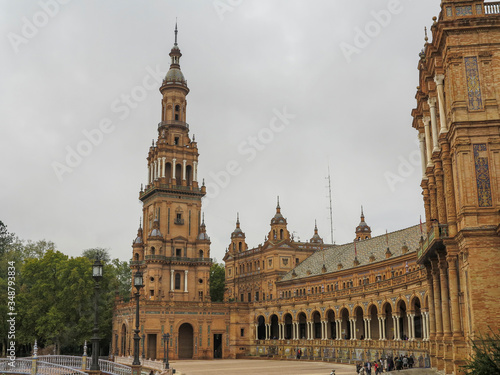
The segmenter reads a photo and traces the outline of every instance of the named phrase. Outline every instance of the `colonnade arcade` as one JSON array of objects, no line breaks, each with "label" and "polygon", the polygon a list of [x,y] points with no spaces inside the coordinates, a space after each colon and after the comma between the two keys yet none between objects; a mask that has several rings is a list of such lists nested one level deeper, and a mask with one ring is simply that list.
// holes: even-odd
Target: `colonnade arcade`
[{"label": "colonnade arcade", "polygon": [[401,298],[394,301],[387,301],[378,304],[368,303],[331,308],[296,310],[260,315],[256,316],[254,327],[255,340],[390,340],[429,340],[430,329],[428,308],[423,307],[420,297],[414,296],[408,301]]}]

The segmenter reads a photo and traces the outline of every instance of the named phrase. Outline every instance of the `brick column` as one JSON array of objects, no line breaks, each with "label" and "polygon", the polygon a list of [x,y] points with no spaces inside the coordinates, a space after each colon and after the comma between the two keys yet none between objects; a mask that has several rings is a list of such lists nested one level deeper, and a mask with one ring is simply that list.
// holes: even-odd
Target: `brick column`
[{"label": "brick column", "polygon": [[440,160],[435,160],[435,172],[434,170],[435,176],[436,186],[438,215],[437,220],[438,218],[439,223],[446,223],[447,221],[446,209],[445,200],[446,202],[445,195],[443,177],[443,173],[442,164]]},{"label": "brick column", "polygon": [[448,275],[447,274],[447,263],[444,255],[439,253],[439,265],[440,275],[441,297],[442,310],[443,324],[443,333],[445,337],[451,336],[450,308],[449,303]]},{"label": "brick column", "polygon": [[438,262],[436,258],[431,261],[432,265],[432,280],[433,288],[434,304],[434,308],[436,328],[436,339],[442,338],[443,334],[443,326],[441,298],[440,278],[439,273]]},{"label": "brick column", "polygon": [[435,179],[434,175],[431,174],[428,176],[429,180],[428,185],[430,197],[430,211],[431,215],[430,219],[437,219],[438,215],[437,208],[436,187],[435,183]]},{"label": "brick column", "polygon": [[453,336],[458,337],[462,336],[461,324],[460,319],[460,311],[458,297],[458,295],[457,266],[456,268],[457,255],[448,255],[447,258],[448,267],[449,285],[450,292],[451,310],[451,314],[453,330]]},{"label": "brick column", "polygon": [[457,233],[457,229],[456,220],[457,222],[456,207],[454,185],[453,171],[451,158],[450,153],[450,148],[449,144],[445,141],[441,142],[442,152],[442,160],[444,176],[444,180],[446,188],[445,192],[446,198],[447,221],[448,225],[448,233],[450,237],[454,237]]},{"label": "brick column", "polygon": [[430,264],[426,264],[427,280],[428,302],[429,308],[427,326],[428,324],[428,339],[434,339],[436,332],[436,324],[434,307],[434,303],[433,282],[432,269]]}]

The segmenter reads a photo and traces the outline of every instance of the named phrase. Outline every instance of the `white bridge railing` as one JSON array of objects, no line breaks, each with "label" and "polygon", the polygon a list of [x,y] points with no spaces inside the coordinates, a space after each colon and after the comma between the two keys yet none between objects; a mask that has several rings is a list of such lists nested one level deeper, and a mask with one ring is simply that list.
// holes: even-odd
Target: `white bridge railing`
[{"label": "white bridge railing", "polygon": [[[85,372],[75,368],[54,363],[45,362],[45,361],[38,359],[36,363],[37,363],[36,372],[37,374],[58,375],[86,375]],[[31,374],[33,360],[30,358],[17,358],[13,361],[6,359],[0,359],[0,373],[8,373]]]},{"label": "white bridge railing", "polygon": [[[39,361],[44,361],[50,363],[77,369],[84,369],[89,370],[92,362],[92,357],[86,357],[85,367],[82,366],[82,362],[84,357],[75,356],[53,355],[46,355],[37,357]],[[114,375],[131,375],[132,371],[131,367],[122,364],[101,359],[99,359],[99,365],[101,372]]]}]

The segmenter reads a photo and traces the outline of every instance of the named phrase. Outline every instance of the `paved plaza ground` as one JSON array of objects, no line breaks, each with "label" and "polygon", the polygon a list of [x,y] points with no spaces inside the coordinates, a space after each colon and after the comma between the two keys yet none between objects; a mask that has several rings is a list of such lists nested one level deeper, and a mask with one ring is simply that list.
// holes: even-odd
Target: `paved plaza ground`
[{"label": "paved plaza ground", "polygon": [[176,369],[177,374],[188,375],[252,375],[275,375],[279,374],[288,375],[329,375],[332,369],[336,369],[336,375],[355,375],[355,367],[352,365],[345,365],[332,363],[301,361],[288,361],[257,359],[253,360],[247,360],[243,359],[237,360],[227,359],[229,360],[178,360],[170,362],[172,368]]}]

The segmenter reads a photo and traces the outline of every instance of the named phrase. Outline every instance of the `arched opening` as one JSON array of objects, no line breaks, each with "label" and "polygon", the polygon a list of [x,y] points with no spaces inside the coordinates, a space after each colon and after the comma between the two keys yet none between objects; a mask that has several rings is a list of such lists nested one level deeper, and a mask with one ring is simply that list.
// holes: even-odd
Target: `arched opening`
[{"label": "arched opening", "polygon": [[260,340],[264,340],[265,338],[265,320],[263,316],[262,315],[257,318],[257,325],[258,323],[257,332],[257,339]]},{"label": "arched opening", "polygon": [[299,326],[299,338],[302,339],[306,339],[306,325],[307,319],[305,313],[301,312],[298,316]]},{"label": "arched opening", "polygon": [[373,304],[369,309],[369,314],[370,320],[369,325],[370,323],[370,339],[374,340],[378,340],[381,338],[379,330],[378,315],[377,307]]},{"label": "arched opening", "polygon": [[174,118],[176,121],[180,121],[180,106],[178,105],[175,106]]},{"label": "arched opening", "polygon": [[186,168],[186,182],[187,186],[191,186],[192,182],[192,167],[189,165],[187,165]]},{"label": "arched opening", "polygon": [[390,303],[386,303],[383,307],[383,312],[385,323],[385,331],[384,335],[386,339],[390,339],[394,340],[395,338],[394,327],[392,315],[392,307]]},{"label": "arched opening", "polygon": [[327,339],[336,339],[337,337],[335,319],[335,315],[334,311],[330,309],[327,313]]},{"label": "arched opening", "polygon": [[176,181],[176,185],[179,186],[182,184],[182,168],[181,164],[177,164],[175,168],[176,168],[175,171]]},{"label": "arched opening", "polygon": [[199,258],[202,259],[203,259],[204,255],[203,249],[202,251],[200,248],[199,253]]},{"label": "arched opening", "polygon": [[125,356],[127,355],[126,351],[127,335],[127,329],[125,324],[123,324],[121,330],[121,343],[120,350],[121,356]]},{"label": "arched opening", "polygon": [[284,331],[284,338],[287,340],[292,339],[292,318],[291,314],[287,313],[284,317],[285,330]]},{"label": "arched opening", "polygon": [[165,176],[167,180],[168,181],[170,182],[171,181],[172,173],[172,167],[171,163],[167,162],[165,166]]},{"label": "arched opening", "polygon": [[270,318],[271,327],[270,338],[273,339],[278,339],[279,337],[279,329],[278,318],[277,316],[273,314]]},{"label": "arched opening", "polygon": [[280,229],[280,240],[284,239],[283,238],[283,229]]},{"label": "arched opening", "polygon": [[135,253],[134,258],[134,260],[138,261],[139,259],[139,254],[137,253]]},{"label": "arched opening", "polygon": [[407,340],[409,331],[408,330],[408,319],[406,303],[402,300],[399,303],[399,318],[398,316],[399,322],[399,339],[403,340]]},{"label": "arched opening", "polygon": [[353,338],[356,339],[365,339],[366,335],[363,318],[363,309],[359,306],[357,307],[356,307],[354,312],[355,318],[355,332],[353,332]]},{"label": "arched opening", "polygon": [[176,290],[180,290],[181,288],[181,277],[180,273],[176,273],[175,276],[175,284],[174,282],[175,288]]},{"label": "arched opening", "polygon": [[351,329],[349,319],[349,312],[347,308],[343,308],[340,313],[341,319],[341,327],[342,331],[341,333],[343,338],[347,340],[351,339]]},{"label": "arched opening", "polygon": [[151,247],[151,255],[153,255],[154,257],[155,253],[155,247]]},{"label": "arched opening", "polygon": [[179,328],[178,336],[179,344],[179,352],[178,357],[184,359],[191,359],[193,356],[193,327],[188,323],[183,323]]},{"label": "arched opening", "polygon": [[241,252],[242,250],[242,244],[240,241],[238,244],[238,251]]},{"label": "arched opening", "polygon": [[413,301],[414,321],[414,332],[415,338],[423,339],[423,327],[422,320],[421,305],[420,300],[417,296]]},{"label": "arched opening", "polygon": [[313,330],[313,338],[317,339],[321,339],[322,338],[321,319],[320,313],[318,311],[314,311],[312,315],[312,320],[314,329]]}]

